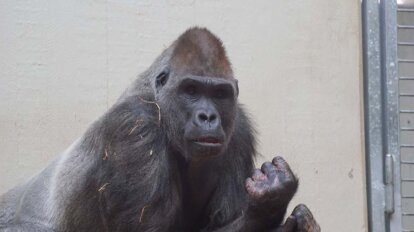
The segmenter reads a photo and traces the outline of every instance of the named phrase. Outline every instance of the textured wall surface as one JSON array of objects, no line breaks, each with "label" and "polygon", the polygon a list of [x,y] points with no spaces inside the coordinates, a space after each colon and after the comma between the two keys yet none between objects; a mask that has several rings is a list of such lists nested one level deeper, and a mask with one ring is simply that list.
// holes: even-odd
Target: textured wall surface
[{"label": "textured wall surface", "polygon": [[270,159],[277,154],[283,154],[300,178],[301,184],[293,203],[304,202],[310,206],[324,231],[366,231],[366,210],[362,121],[360,15],[359,1],[330,0],[298,1],[247,1],[189,0],[167,1],[138,0],[112,1],[91,1],[4,0],[0,3],[0,193],[36,173],[80,135],[90,123],[107,109],[134,78],[147,67],[160,52],[181,33],[190,26],[199,25],[207,27],[222,39],[226,47],[240,85],[240,100],[246,104],[255,120],[259,134],[261,161]]}]

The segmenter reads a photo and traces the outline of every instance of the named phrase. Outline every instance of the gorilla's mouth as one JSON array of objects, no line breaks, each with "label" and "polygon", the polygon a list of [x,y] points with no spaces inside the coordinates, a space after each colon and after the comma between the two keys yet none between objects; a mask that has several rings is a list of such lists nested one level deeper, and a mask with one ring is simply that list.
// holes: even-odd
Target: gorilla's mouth
[{"label": "gorilla's mouth", "polygon": [[207,146],[221,146],[223,142],[222,140],[216,137],[201,137],[194,140],[193,141],[198,144],[200,145]]}]

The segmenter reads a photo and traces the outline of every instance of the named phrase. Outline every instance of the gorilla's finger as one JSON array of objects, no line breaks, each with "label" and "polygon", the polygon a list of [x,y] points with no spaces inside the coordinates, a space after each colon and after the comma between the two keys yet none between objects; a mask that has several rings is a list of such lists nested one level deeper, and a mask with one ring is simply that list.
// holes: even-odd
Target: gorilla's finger
[{"label": "gorilla's finger", "polygon": [[263,172],[259,169],[255,169],[253,172],[252,179],[255,181],[260,181],[265,180],[266,177],[265,176]]},{"label": "gorilla's finger", "polygon": [[285,223],[283,227],[284,227],[284,232],[294,232],[295,228],[297,224],[296,219],[293,215],[292,215],[287,218]]},{"label": "gorilla's finger", "polygon": [[284,180],[295,180],[296,178],[293,173],[289,165],[282,157],[278,156],[272,160],[272,163],[276,166],[278,173],[283,174],[279,177],[282,178]]},{"label": "gorilla's finger", "polygon": [[285,159],[280,156],[275,156],[277,157],[273,158],[272,163],[279,169],[289,169],[290,171],[290,168],[286,161],[285,160]]},{"label": "gorilla's finger", "polygon": [[300,204],[294,208],[293,214],[296,218],[297,224],[297,231],[300,232],[320,232],[320,227],[314,218],[311,212],[307,207],[307,206],[303,204]]},{"label": "gorilla's finger", "polygon": [[277,169],[276,171],[276,166],[270,162],[264,162],[261,167],[261,170],[265,175],[272,176],[276,175]]}]

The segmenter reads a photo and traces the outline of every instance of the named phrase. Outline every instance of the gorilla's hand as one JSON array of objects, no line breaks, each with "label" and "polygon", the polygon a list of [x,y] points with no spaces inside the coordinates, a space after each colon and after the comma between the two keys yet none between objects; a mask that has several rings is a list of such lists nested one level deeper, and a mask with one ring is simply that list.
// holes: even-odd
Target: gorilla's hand
[{"label": "gorilla's hand", "polygon": [[276,226],[282,222],[287,206],[297,190],[298,184],[297,178],[295,177],[286,161],[281,157],[276,157],[270,162],[265,162],[260,169],[255,170],[252,177],[247,179],[245,184],[249,198],[249,204],[248,213],[253,217],[265,219],[264,223],[267,224],[269,223]]},{"label": "gorilla's hand", "polygon": [[254,207],[265,207],[274,206],[274,208],[286,207],[297,190],[298,182],[286,161],[281,157],[276,157],[270,162],[265,162],[260,169],[255,170],[252,177],[246,180],[246,187],[250,200],[250,205]]},{"label": "gorilla's hand", "polygon": [[319,232],[321,231],[320,227],[314,218],[311,212],[306,206],[306,205],[301,204],[297,206],[296,206],[291,215],[287,219],[284,225],[280,226],[275,232]]}]

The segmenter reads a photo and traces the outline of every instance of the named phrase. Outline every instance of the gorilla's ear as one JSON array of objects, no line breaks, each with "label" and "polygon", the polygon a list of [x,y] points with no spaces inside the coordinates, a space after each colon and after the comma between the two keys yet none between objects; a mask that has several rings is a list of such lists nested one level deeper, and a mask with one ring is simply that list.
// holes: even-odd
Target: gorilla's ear
[{"label": "gorilla's ear", "polygon": [[169,73],[168,71],[164,71],[162,72],[156,77],[155,82],[155,86],[157,91],[159,91],[167,82],[169,77]]},{"label": "gorilla's ear", "polygon": [[236,94],[237,98],[239,96],[239,92],[238,81],[236,78],[235,81]]}]

